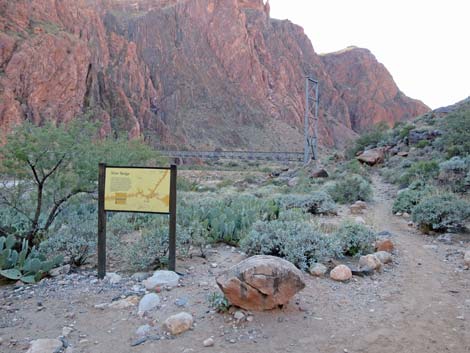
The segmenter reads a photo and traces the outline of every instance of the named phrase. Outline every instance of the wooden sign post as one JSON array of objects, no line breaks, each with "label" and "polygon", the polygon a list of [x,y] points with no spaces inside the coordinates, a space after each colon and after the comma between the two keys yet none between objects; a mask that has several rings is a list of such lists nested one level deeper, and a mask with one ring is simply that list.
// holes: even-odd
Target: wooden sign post
[{"label": "wooden sign post", "polygon": [[109,166],[100,162],[99,167],[98,194],[98,276],[101,280],[106,274],[106,225],[107,211],[116,212],[129,212],[162,214],[169,215],[169,270],[175,271],[176,265],[176,219],[177,169],[175,164],[169,168],[131,167]]}]

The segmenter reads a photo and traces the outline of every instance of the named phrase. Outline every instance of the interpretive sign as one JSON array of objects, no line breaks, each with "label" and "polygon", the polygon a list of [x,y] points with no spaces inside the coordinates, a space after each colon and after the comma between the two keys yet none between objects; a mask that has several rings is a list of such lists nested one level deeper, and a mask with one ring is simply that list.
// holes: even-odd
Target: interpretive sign
[{"label": "interpretive sign", "polygon": [[151,168],[106,167],[105,184],[105,204],[104,206],[106,211],[117,211],[151,213],[161,213],[166,214],[170,213],[170,168],[161,169]]},{"label": "interpretive sign", "polygon": [[98,197],[98,278],[104,278],[106,271],[106,224],[107,212],[131,212],[165,214],[169,215],[169,269],[174,271],[176,264],[176,184],[177,170],[175,164],[168,168],[126,167],[110,166],[100,163],[99,168]]}]

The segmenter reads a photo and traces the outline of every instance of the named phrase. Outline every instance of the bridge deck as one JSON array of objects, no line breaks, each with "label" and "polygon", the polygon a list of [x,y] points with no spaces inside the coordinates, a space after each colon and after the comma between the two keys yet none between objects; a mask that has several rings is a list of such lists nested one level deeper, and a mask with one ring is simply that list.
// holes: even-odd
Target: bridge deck
[{"label": "bridge deck", "polygon": [[303,161],[304,155],[302,152],[266,152],[244,151],[160,151],[163,155],[174,158],[190,158],[213,159],[229,159],[252,160],[266,160],[289,161]]}]

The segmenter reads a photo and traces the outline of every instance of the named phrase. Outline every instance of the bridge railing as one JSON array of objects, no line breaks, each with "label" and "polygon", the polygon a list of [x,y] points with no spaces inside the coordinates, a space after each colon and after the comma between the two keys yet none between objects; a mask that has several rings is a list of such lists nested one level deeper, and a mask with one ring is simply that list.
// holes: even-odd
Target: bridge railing
[{"label": "bridge railing", "polygon": [[252,160],[266,160],[289,161],[303,161],[304,156],[303,152],[267,152],[245,151],[166,151],[164,150],[159,152],[163,155],[174,158],[190,158],[213,159],[229,159]]}]

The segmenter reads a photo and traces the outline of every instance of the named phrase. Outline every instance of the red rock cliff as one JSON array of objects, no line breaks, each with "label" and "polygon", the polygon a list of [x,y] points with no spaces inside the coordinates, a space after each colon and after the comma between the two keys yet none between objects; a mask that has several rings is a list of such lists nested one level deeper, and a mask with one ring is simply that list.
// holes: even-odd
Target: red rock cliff
[{"label": "red rock cliff", "polygon": [[399,92],[385,68],[376,62],[370,53],[352,51],[346,56],[335,54],[322,57],[316,54],[302,28],[289,22],[269,19],[269,5],[260,0],[20,0],[14,1],[0,0],[0,127],[4,133],[27,118],[39,124],[48,120],[66,122],[84,112],[103,122],[103,133],[127,132],[130,137],[141,136],[157,144],[182,144],[202,148],[218,147],[292,150],[301,148],[304,105],[304,76],[309,73],[321,81],[320,135],[322,143],[329,146],[339,144],[355,136],[355,132],[371,122],[404,120],[428,109],[420,103],[409,99]]}]

